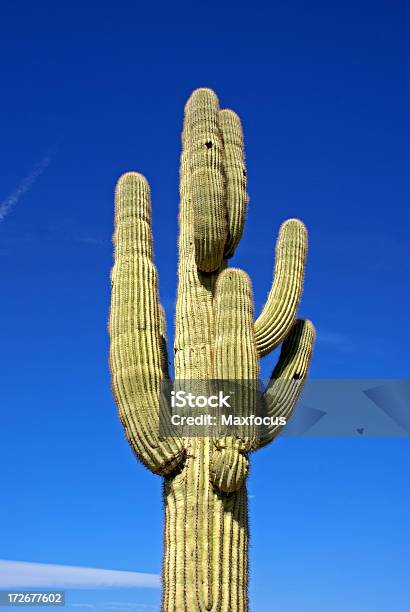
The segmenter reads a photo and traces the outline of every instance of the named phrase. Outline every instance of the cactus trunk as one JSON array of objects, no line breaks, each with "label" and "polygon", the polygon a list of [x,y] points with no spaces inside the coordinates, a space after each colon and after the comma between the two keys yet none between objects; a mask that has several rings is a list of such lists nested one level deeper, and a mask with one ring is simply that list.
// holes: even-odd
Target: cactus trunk
[{"label": "cactus trunk", "polygon": [[248,555],[247,500],[246,485],[233,494],[218,493],[211,484],[209,474],[212,449],[210,439],[191,438],[188,452],[189,457],[182,471],[175,477],[165,479],[164,487],[165,509],[165,554],[163,564],[163,612],[215,611],[222,612],[244,612],[248,609],[247,590],[248,574],[247,569]]}]

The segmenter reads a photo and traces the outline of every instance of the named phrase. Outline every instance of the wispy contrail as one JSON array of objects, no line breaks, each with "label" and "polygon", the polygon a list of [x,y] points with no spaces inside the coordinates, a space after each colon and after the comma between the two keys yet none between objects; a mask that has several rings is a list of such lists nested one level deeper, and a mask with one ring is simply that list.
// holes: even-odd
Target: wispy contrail
[{"label": "wispy contrail", "polygon": [[0,588],[14,588],[19,587],[88,589],[109,588],[136,588],[140,587],[151,588],[160,588],[160,577],[156,574],[141,573],[129,571],[121,571],[39,563],[0,560]]},{"label": "wispy contrail", "polygon": [[51,162],[54,153],[50,150],[42,159],[23,179],[16,189],[0,203],[0,223],[15,206],[23,195],[30,189],[37,178],[41,175]]}]

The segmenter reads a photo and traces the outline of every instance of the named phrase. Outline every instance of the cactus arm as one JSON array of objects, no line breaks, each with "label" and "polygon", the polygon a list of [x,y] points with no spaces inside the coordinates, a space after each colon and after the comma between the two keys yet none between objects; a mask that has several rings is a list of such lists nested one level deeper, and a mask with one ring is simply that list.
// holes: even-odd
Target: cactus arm
[{"label": "cactus arm", "polygon": [[220,111],[219,116],[220,128],[224,146],[224,171],[226,179],[226,201],[227,211],[228,233],[224,255],[227,259],[233,256],[235,250],[242,236],[245,220],[246,209],[248,201],[247,188],[247,177],[245,164],[242,126],[238,115],[231,110],[225,109]]},{"label": "cactus arm", "polygon": [[[185,108],[184,126],[182,136],[182,149],[180,169],[180,190],[178,286],[175,325],[174,364],[176,378],[190,380],[213,378],[213,365],[212,350],[214,334],[213,309],[213,293],[217,272],[210,274],[203,274],[197,265],[196,246],[202,242],[194,237],[198,227],[195,223],[198,213],[198,181],[200,177],[197,171],[193,170],[198,163],[191,160],[198,157],[194,149],[193,124],[198,123],[198,116],[197,106],[201,104],[204,98],[215,104],[207,90],[196,90],[192,95]],[[206,198],[207,206],[213,206],[212,201]],[[211,211],[210,220],[214,219]]]},{"label": "cactus arm", "polygon": [[[265,392],[264,397],[268,416],[289,418],[303,389],[312,354],[315,337],[315,329],[311,321],[298,319],[294,323],[290,332],[283,344],[278,362],[272,373],[270,382]],[[282,429],[282,425],[273,425],[259,441],[258,448],[263,447],[274,439]]]},{"label": "cactus arm", "polygon": [[116,191],[114,244],[115,248],[115,261],[112,273],[112,293],[109,329],[111,338],[110,357],[113,390],[127,438],[139,459],[153,472],[159,474],[168,474],[182,461],[184,454],[182,442],[175,438],[159,439],[159,393],[162,376],[160,338],[160,316],[157,293],[157,274],[152,259],[152,244],[150,220],[150,205],[149,186],[145,178],[137,173],[127,173],[118,180]]},{"label": "cactus arm", "polygon": [[190,150],[190,176],[194,231],[195,252],[196,262],[199,270],[203,272],[214,272],[221,266],[227,234],[225,195],[225,183],[223,171],[223,144],[219,126],[219,103],[215,93],[208,89],[203,88],[195,91],[191,96],[186,105],[186,115],[189,126]]},{"label": "cactus arm", "polygon": [[273,284],[266,303],[260,315],[255,323],[255,333],[257,349],[260,356],[266,355],[279,345],[289,333],[296,315],[303,287],[304,270],[307,253],[307,231],[303,223],[296,219],[289,219],[282,224],[276,246],[275,267]]},{"label": "cactus arm", "polygon": [[[248,393],[249,382],[258,380],[259,366],[254,337],[253,301],[250,280],[246,273],[239,269],[229,268],[220,273],[216,286],[215,297],[215,371],[217,380],[245,381],[243,390],[238,399],[240,404],[235,407],[242,416],[253,409],[248,405],[252,400],[251,392]],[[211,462],[211,480],[215,487],[226,494],[240,489],[246,477],[249,465],[246,453],[253,447],[253,440],[239,439],[232,436],[215,438]]]},{"label": "cactus arm", "polygon": [[236,268],[228,268],[219,274],[216,285],[214,305],[215,311],[215,351],[214,356],[217,379],[228,380],[252,380],[258,378],[259,366],[255,345],[253,323],[253,301],[250,280],[245,272]]}]

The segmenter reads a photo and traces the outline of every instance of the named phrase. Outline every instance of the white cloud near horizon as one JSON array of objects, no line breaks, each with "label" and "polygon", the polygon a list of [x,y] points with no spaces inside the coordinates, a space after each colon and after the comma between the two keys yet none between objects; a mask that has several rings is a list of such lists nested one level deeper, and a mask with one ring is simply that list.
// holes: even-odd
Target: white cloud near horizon
[{"label": "white cloud near horizon", "polygon": [[123,571],[71,566],[6,560],[0,560],[0,588],[14,588],[19,587],[89,589],[108,588],[160,588],[160,577],[156,574],[142,573],[130,571]]},{"label": "white cloud near horizon", "polygon": [[134,602],[108,602],[95,604],[91,603],[75,602],[77,603],[70,603],[71,607],[77,608],[92,609],[101,609],[122,612],[142,612],[148,610],[158,610],[158,606],[151,604],[142,603]]},{"label": "white cloud near horizon", "polygon": [[36,180],[45,170],[49,165],[54,154],[50,151],[44,156],[22,180],[13,192],[8,195],[5,199],[0,202],[0,224],[16,205],[22,196],[29,191]]},{"label": "white cloud near horizon", "polygon": [[104,607],[108,610],[117,610],[120,612],[128,612],[158,609],[158,607],[152,604],[148,604],[135,602],[106,602]]}]

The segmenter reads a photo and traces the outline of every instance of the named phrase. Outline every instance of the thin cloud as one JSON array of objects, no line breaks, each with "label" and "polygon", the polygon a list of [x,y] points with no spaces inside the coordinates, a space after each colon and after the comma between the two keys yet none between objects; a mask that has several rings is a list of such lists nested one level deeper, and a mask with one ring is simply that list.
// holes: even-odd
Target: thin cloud
[{"label": "thin cloud", "polygon": [[111,610],[115,610],[121,612],[131,612],[149,610],[157,610],[157,606],[150,604],[131,602],[108,602],[104,605],[104,609]]},{"label": "thin cloud", "polygon": [[352,352],[356,349],[354,345],[349,338],[344,335],[337,332],[329,331],[325,331],[319,330],[317,336],[318,342],[328,345],[342,352]]},{"label": "thin cloud", "polygon": [[52,588],[92,589],[105,588],[160,588],[160,577],[156,574],[143,573],[70,566],[16,561],[0,560],[0,588],[7,588],[25,587]]},{"label": "thin cloud", "polygon": [[83,235],[78,238],[78,241],[84,244],[92,246],[99,246],[104,245],[104,241],[101,239],[88,234],[84,235]]},{"label": "thin cloud", "polygon": [[37,179],[45,170],[49,165],[54,154],[50,151],[43,157],[39,163],[35,165],[33,169],[26,175],[16,189],[0,203],[0,224],[4,219],[17,204],[22,196],[29,191]]}]

